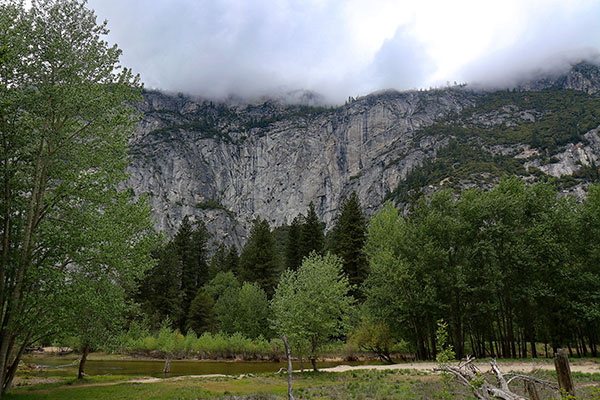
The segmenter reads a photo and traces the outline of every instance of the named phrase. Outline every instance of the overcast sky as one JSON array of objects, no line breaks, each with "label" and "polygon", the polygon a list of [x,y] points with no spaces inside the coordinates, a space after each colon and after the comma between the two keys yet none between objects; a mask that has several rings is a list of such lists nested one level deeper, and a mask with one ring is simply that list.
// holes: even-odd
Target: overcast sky
[{"label": "overcast sky", "polygon": [[205,97],[221,97],[229,95],[254,96],[300,89],[314,90],[337,102],[342,102],[349,96],[363,95],[379,89],[394,88],[400,90],[444,85],[448,82],[469,82],[504,86],[540,72],[552,72],[566,69],[570,63],[584,59],[596,59],[600,49],[600,1],[578,0],[328,0],[89,0],[89,4],[101,19],[107,19],[111,30],[109,39],[123,49],[122,63],[140,73],[147,87],[188,93]]}]

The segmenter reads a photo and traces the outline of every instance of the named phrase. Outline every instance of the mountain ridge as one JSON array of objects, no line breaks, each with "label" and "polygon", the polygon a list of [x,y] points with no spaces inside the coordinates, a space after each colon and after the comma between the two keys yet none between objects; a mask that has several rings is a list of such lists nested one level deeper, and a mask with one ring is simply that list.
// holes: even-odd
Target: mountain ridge
[{"label": "mountain ridge", "polygon": [[[137,194],[149,193],[157,228],[172,234],[185,214],[205,222],[215,239],[242,247],[253,217],[265,217],[273,227],[288,223],[313,200],[320,218],[330,227],[343,197],[355,190],[369,215],[387,199],[406,202],[406,192],[423,187],[436,186],[451,175],[436,181],[443,172],[432,174],[427,178],[413,179],[410,187],[401,188],[419,171],[436,170],[431,165],[452,157],[446,153],[455,151],[454,157],[464,158],[464,165],[484,167],[480,155],[496,160],[499,166],[487,171],[475,169],[470,176],[460,171],[457,185],[468,186],[494,179],[502,171],[536,179],[547,173],[554,176],[572,175],[578,170],[592,165],[600,154],[597,141],[600,111],[597,94],[600,89],[600,68],[591,64],[577,64],[564,76],[538,80],[511,90],[491,91],[465,85],[425,91],[384,91],[352,99],[342,106],[325,107],[290,104],[268,99],[262,103],[230,105],[207,100],[147,91],[140,106],[144,116],[131,143],[128,186]],[[557,124],[577,119],[576,127],[553,128]],[[562,117],[573,111],[582,113],[580,117]],[[484,180],[476,179],[475,174],[491,174]],[[582,194],[584,187],[572,191]]]}]

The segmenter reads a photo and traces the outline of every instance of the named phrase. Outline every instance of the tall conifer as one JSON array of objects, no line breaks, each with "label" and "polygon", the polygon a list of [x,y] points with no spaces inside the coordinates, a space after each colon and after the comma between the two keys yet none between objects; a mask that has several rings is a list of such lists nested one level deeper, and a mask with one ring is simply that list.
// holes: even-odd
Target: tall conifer
[{"label": "tall conifer", "polygon": [[270,296],[274,292],[274,288],[277,283],[278,273],[278,261],[276,249],[276,243],[271,231],[268,222],[264,219],[258,218],[254,220],[248,241],[241,254],[239,263],[240,267],[240,280],[258,283],[265,291]]},{"label": "tall conifer", "polygon": [[301,255],[300,242],[300,238],[302,226],[301,221],[301,216],[296,216],[289,227],[286,245],[286,252],[285,256],[286,258],[285,267],[288,269],[297,270],[301,263],[302,259]]},{"label": "tall conifer", "polygon": [[324,249],[324,229],[323,224],[319,219],[316,213],[313,202],[310,202],[307,214],[301,228],[300,239],[300,261],[314,251],[318,254],[322,254]]},{"label": "tall conifer", "polygon": [[368,267],[366,256],[363,250],[366,238],[366,220],[363,214],[359,198],[354,191],[343,203],[332,233],[332,251],[343,260],[343,269],[349,279],[350,284],[353,285],[352,294],[359,299],[358,289],[366,277],[368,271]]}]

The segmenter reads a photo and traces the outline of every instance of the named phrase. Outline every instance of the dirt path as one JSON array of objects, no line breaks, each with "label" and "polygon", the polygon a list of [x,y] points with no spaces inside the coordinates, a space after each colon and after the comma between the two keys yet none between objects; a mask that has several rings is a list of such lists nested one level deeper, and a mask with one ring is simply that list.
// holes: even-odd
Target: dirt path
[{"label": "dirt path", "polygon": [[[348,371],[370,369],[383,370],[408,369],[422,371],[427,371],[431,372],[438,364],[431,362],[420,362],[418,363],[407,363],[388,365],[363,365],[355,366],[341,365],[334,367],[321,369],[322,371],[333,372],[344,372]],[[534,370],[555,370],[553,362],[549,361],[541,361],[539,362],[498,362],[500,369],[507,372],[509,371],[530,372]],[[593,362],[571,362],[571,371],[575,372],[594,373],[600,373],[600,365]],[[490,367],[489,363],[483,362],[479,362],[474,364],[483,371],[487,371]]]}]

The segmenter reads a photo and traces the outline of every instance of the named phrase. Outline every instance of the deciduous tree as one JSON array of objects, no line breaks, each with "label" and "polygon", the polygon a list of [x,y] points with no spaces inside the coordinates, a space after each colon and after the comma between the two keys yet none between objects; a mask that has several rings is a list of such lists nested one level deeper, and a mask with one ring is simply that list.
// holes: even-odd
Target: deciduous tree
[{"label": "deciduous tree", "polygon": [[[126,146],[136,120],[133,102],[140,98],[141,91],[138,77],[119,65],[120,50],[101,39],[107,34],[106,23],[97,24],[95,15],[84,4],[73,0],[36,0],[28,10],[23,2],[9,0],[0,3],[0,37],[9,47],[0,68],[0,247],[0,326],[0,366],[4,390],[10,382],[9,367],[18,363],[19,353],[13,346],[23,347],[38,337],[55,331],[57,320],[62,319],[68,292],[77,280],[71,279],[72,274],[82,269],[92,269],[104,279],[118,279],[127,274],[138,275],[151,264],[143,251],[137,252],[149,235],[148,211],[143,202],[135,203],[116,188],[126,177]],[[116,216],[126,217],[125,212],[145,217],[123,223]]]},{"label": "deciduous tree", "polygon": [[282,275],[271,303],[271,308],[273,316],[273,328],[278,334],[286,336],[290,342],[293,351],[300,353],[299,349],[306,349],[316,371],[316,359],[322,346],[334,337],[346,334],[348,327],[349,317],[352,312],[354,300],[348,293],[350,288],[347,277],[343,273],[341,260],[337,256],[330,254],[323,256],[313,252],[309,257],[305,258],[300,268],[296,271],[288,269]]}]

